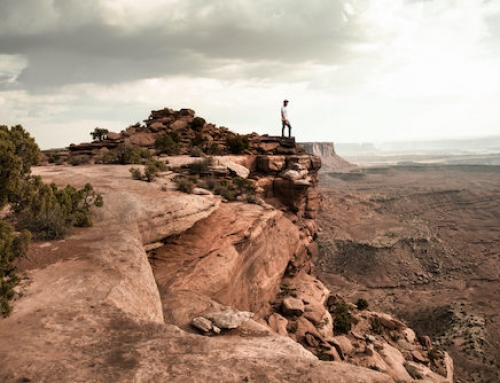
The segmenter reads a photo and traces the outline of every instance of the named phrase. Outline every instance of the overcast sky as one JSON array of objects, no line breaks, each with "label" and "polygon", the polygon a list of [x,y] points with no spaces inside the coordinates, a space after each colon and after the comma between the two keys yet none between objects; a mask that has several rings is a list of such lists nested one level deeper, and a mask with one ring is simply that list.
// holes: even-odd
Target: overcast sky
[{"label": "overcast sky", "polygon": [[21,124],[32,133],[42,148],[59,147],[90,140],[90,133],[96,126],[117,132],[148,117],[152,109],[189,107],[208,121],[240,133],[281,134],[280,107],[284,98],[288,99],[293,132],[299,141],[368,142],[393,140],[500,135],[500,0],[87,0],[0,0],[0,124]]}]

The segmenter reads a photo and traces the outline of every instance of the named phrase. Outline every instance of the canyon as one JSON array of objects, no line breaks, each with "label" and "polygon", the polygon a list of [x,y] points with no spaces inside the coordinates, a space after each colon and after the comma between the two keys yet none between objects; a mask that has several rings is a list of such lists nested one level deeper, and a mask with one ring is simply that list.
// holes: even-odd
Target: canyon
[{"label": "canyon", "polygon": [[[204,160],[185,153],[179,156],[162,156],[154,152],[155,137],[166,132],[176,131],[182,143],[189,145],[200,134],[205,134],[203,150],[226,150],[227,137],[235,134],[211,124],[193,125],[195,114],[189,110],[175,111],[165,109],[153,112],[144,125],[133,126],[120,133],[111,133],[102,141],[74,146],[65,151],[46,153],[47,158],[56,154],[67,161],[84,155],[90,163],[76,166],[47,164],[31,170],[46,182],[81,187],[89,182],[104,198],[104,208],[94,210],[94,227],[74,229],[66,239],[33,243],[28,256],[16,265],[21,278],[11,316],[0,321],[0,380],[8,382],[149,382],[153,381],[184,382],[413,382],[454,382],[453,362],[448,353],[437,348],[428,336],[421,337],[397,316],[377,310],[382,307],[372,302],[366,307],[346,290],[331,284],[324,270],[324,242],[317,242],[327,229],[318,230],[317,217],[325,202],[319,188],[321,159],[290,139],[252,134],[247,136],[249,144],[240,155],[212,155],[208,168],[198,177],[219,177],[225,182],[247,180],[255,186],[256,194],[253,198],[230,200],[198,186],[191,195],[178,190],[178,176],[190,165]],[[123,143],[138,145],[148,149],[167,165],[151,183],[132,179],[129,166],[97,164],[96,159]],[[336,157],[331,163],[332,168],[354,167]]]},{"label": "canyon", "polygon": [[[337,291],[350,299],[364,298],[377,310],[386,312],[406,321],[417,333],[430,335],[437,347],[450,353],[455,363],[455,382],[498,382],[500,371],[498,363],[500,344],[498,328],[499,236],[499,210],[500,170],[498,166],[473,164],[461,165],[448,165],[438,163],[418,163],[427,159],[420,156],[406,156],[397,162],[361,165],[346,172],[323,172],[319,178],[324,195],[318,220],[320,255],[318,263],[318,275],[328,288]],[[452,156],[446,161],[454,162]]]}]

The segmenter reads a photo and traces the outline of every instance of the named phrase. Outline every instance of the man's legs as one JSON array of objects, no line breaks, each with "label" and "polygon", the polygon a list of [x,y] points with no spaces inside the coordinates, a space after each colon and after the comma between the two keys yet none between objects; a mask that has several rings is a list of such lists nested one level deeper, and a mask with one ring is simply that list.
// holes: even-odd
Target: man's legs
[{"label": "man's legs", "polygon": [[285,127],[288,127],[288,136],[290,139],[291,135],[291,126],[289,122],[290,121],[282,121],[282,137],[285,137]]}]

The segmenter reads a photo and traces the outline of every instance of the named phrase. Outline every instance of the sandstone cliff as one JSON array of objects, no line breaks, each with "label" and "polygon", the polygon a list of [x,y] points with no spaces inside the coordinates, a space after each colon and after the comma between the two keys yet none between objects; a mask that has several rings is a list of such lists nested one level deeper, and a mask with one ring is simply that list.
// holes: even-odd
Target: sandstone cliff
[{"label": "sandstone cliff", "polygon": [[333,142],[310,142],[308,143],[300,143],[304,148],[306,152],[312,154],[321,158],[322,162],[321,172],[339,172],[348,171],[357,167],[336,154]]},{"label": "sandstone cliff", "polygon": [[[127,166],[100,165],[39,167],[34,170],[46,181],[81,186],[89,181],[104,198],[104,209],[96,212],[94,228],[77,230],[65,240],[34,244],[28,257],[18,265],[24,276],[12,316],[0,322],[0,381],[143,382],[159,381],[172,382],[299,382],[310,381],[337,382],[410,382],[417,377],[423,382],[453,382],[452,363],[447,355],[434,353],[430,342],[421,343],[405,324],[388,315],[359,309],[327,289],[314,275],[316,225],[314,221],[321,197],[316,189],[321,162],[317,156],[304,154],[301,149],[278,137],[254,140],[267,148],[267,154],[252,153],[242,156],[214,157],[213,169],[224,177],[248,177],[257,187],[259,199],[252,204],[241,201],[229,202],[210,193],[186,194],[177,191],[174,181],[179,164],[199,160],[188,157],[170,158],[171,170],[159,175],[155,182],[132,181]],[[339,311],[343,306],[350,314],[353,327],[340,334]]]}]

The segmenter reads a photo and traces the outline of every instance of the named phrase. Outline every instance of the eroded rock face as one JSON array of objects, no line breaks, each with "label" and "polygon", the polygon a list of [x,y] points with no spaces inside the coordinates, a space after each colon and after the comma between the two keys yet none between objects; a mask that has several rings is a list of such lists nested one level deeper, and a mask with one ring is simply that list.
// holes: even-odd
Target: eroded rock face
[{"label": "eroded rock face", "polygon": [[[215,299],[225,305],[236,307],[240,310],[258,312],[264,308],[277,292],[283,275],[291,258],[296,254],[304,251],[304,243],[300,240],[298,230],[281,212],[250,204],[233,203],[223,205],[207,219],[200,222],[194,227],[163,247],[156,250],[152,262],[154,272],[158,283],[163,292],[164,307],[170,313],[174,310],[169,302],[170,297],[174,291],[189,291],[196,295],[202,295]],[[191,320],[188,312],[182,323],[177,320],[176,325],[183,325]],[[190,267],[182,267],[183,264],[190,264]]]},{"label": "eroded rock face", "polygon": [[[318,162],[314,156],[295,154],[290,156],[262,157],[251,156],[217,163],[243,177],[247,174],[261,186],[260,194],[271,204],[221,203],[219,197],[211,195],[187,195],[176,192],[168,177],[151,184],[131,180],[126,167],[100,166],[37,169],[46,181],[79,186],[91,181],[97,191],[104,194],[105,209],[96,216],[96,227],[69,236],[64,245],[72,254],[31,273],[34,282],[25,288],[25,296],[15,307],[12,317],[0,323],[0,336],[6,341],[0,345],[0,355],[9,355],[0,366],[0,380],[41,380],[141,382],[160,381],[212,381],[239,382],[252,379],[271,382],[316,380],[327,382],[385,382],[408,381],[401,363],[413,363],[424,378],[423,382],[439,382],[444,373],[449,382],[450,366],[445,354],[440,360],[441,377],[414,359],[417,351],[425,357],[411,333],[405,332],[405,340],[415,348],[405,355],[381,338],[369,334],[370,318],[377,318],[386,331],[405,331],[404,324],[387,315],[357,313],[354,331],[342,338],[334,337],[335,324],[332,295],[313,275],[314,240],[316,229],[313,219],[320,202],[316,191]],[[162,130],[158,120],[173,122],[169,112],[158,113],[147,127],[135,126],[136,133],[146,133],[145,129]],[[193,121],[194,111],[184,110],[174,128],[182,130]],[[284,176],[288,171],[297,172],[298,178]],[[291,143],[281,147],[284,152],[293,150]],[[7,348],[9,344],[20,344],[14,351]],[[277,142],[269,138],[264,144],[272,146]],[[384,373],[373,371],[374,366]]]},{"label": "eroded rock face", "polygon": [[300,143],[304,148],[306,152],[314,155],[320,157],[322,162],[321,171],[322,173],[331,172],[342,172],[349,171],[356,168],[356,166],[348,162],[341,157],[336,154],[333,142],[311,142],[307,143]]},{"label": "eroded rock face", "polygon": [[[105,206],[95,217],[95,227],[78,231],[64,240],[35,248],[57,256],[37,270],[30,270],[32,283],[23,285],[24,297],[14,304],[14,311],[10,317],[0,322],[0,356],[0,381],[44,381],[145,382],[158,381],[181,382],[188,380],[238,382],[251,378],[272,382],[314,380],[327,381],[334,375],[336,382],[349,382],[353,376],[364,382],[391,382],[387,377],[376,372],[344,365],[323,364],[301,346],[287,337],[272,335],[256,323],[245,326],[240,336],[208,338],[164,322],[158,292],[141,240],[149,236],[159,240],[166,232],[146,236],[140,223],[144,215],[163,212],[174,205],[172,197],[193,198],[176,192],[166,193],[155,185],[130,180],[127,167],[91,167],[46,168],[35,170],[47,181],[78,186],[90,181],[104,196]],[[295,228],[281,213],[257,206],[225,205],[218,217],[228,219],[227,223],[213,221],[211,226],[216,242],[199,245],[210,250],[204,262],[197,264],[200,259],[192,248],[185,248],[185,254],[193,256],[194,263],[186,258],[169,286],[177,290],[180,304],[164,307],[166,311],[188,306],[191,298],[194,306],[206,312],[219,312],[227,309],[211,298],[195,300],[205,292],[215,292],[215,297],[233,305],[255,309],[267,294],[274,293],[287,262],[282,250],[289,247],[291,255],[300,244],[298,237],[291,241],[289,236]],[[246,270],[247,275],[236,274],[226,280],[227,285],[223,289],[211,274],[223,273],[229,270]],[[266,242],[273,237],[278,238],[275,250],[266,253]],[[214,258],[225,260],[225,266],[215,271]],[[225,243],[230,243],[236,256],[222,248]],[[268,256],[267,267],[262,268],[263,254]],[[242,291],[248,283],[251,287],[249,295]],[[186,272],[187,280],[179,278],[179,272]],[[207,207],[212,204],[212,198],[207,197]],[[213,231],[215,222],[222,229]],[[169,218],[182,220],[177,215]],[[207,219],[202,219],[192,230]]]}]

